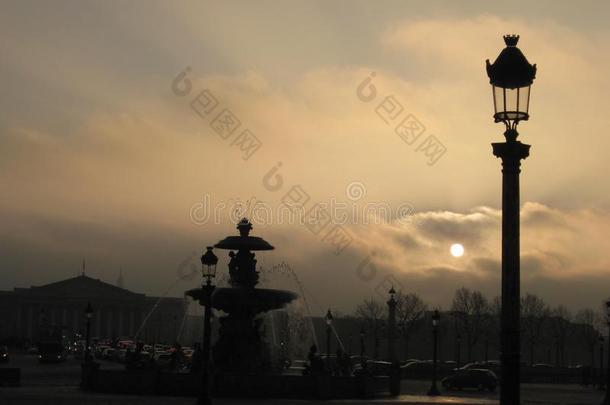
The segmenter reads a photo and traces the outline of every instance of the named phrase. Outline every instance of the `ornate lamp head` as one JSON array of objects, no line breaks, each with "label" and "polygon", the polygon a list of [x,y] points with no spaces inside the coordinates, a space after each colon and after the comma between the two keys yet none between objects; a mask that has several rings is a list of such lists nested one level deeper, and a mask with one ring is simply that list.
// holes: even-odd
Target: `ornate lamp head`
[{"label": "ornate lamp head", "polygon": [[492,87],[495,111],[494,116],[495,122],[504,122],[508,130],[515,130],[519,121],[529,120],[530,89],[535,77],[537,68],[529,62],[517,46],[520,36],[512,34],[503,36],[506,45],[492,65],[488,60],[486,61],[487,73]]},{"label": "ornate lamp head", "polygon": [[202,276],[210,282],[215,276],[216,272],[216,267],[218,260],[217,256],[213,252],[213,247],[208,246],[206,252],[201,256],[202,270]]}]

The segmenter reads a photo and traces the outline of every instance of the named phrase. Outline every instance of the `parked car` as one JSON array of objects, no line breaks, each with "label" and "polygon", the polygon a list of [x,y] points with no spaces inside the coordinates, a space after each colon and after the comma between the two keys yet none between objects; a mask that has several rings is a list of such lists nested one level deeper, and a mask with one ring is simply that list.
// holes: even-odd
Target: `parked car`
[{"label": "parked car", "polygon": [[0,346],[0,362],[7,362],[9,361],[9,357],[8,350],[7,346]]},{"label": "parked car", "polygon": [[119,362],[120,363],[124,363],[126,362],[127,350],[125,349],[120,349],[116,351],[115,350],[114,357],[115,361]]},{"label": "parked car", "polygon": [[102,353],[102,358],[108,360],[112,360],[114,356],[115,351],[116,350],[110,347],[109,347],[105,349],[104,349]]},{"label": "parked car", "polygon": [[489,361],[487,362],[476,362],[470,363],[465,365],[460,368],[461,370],[476,369],[484,369],[489,370],[493,372],[498,376],[501,371],[501,367],[499,362],[497,361]]},{"label": "parked car", "polygon": [[104,357],[104,353],[108,348],[109,350],[110,346],[102,345],[97,345],[94,350],[94,354],[95,358],[101,359]]},{"label": "parked car", "polygon": [[556,367],[550,364],[542,363],[538,363],[532,365],[533,368],[542,369],[552,369]]},{"label": "parked car", "polygon": [[161,368],[169,367],[170,363],[171,363],[172,357],[171,353],[167,352],[157,352],[159,353],[155,353],[154,359],[157,366]]},{"label": "parked car", "polygon": [[[367,372],[375,376],[385,376],[390,375],[391,371],[392,364],[391,362],[381,361],[369,360],[366,362]],[[359,362],[353,366],[354,374],[358,374],[362,372],[362,366]]]},{"label": "parked car", "polygon": [[303,375],[305,371],[308,366],[308,362],[305,360],[293,360],[287,369],[283,372],[284,374],[297,375]]},{"label": "parked car", "polygon": [[467,369],[461,369],[457,370],[451,375],[442,379],[441,382],[444,388],[450,390],[455,389],[472,388],[476,388],[482,391],[482,390],[486,389],[490,391],[494,391],[498,383],[498,380],[496,376],[492,371],[485,369],[478,369],[471,368]]},{"label": "parked car", "polygon": [[[415,379],[427,379],[432,378],[434,366],[432,361],[414,361],[402,366],[401,367],[401,374],[402,378]],[[453,364],[448,364],[439,362],[437,365],[437,376],[441,377],[450,374],[454,370]]]},{"label": "parked car", "polygon": [[150,352],[146,351],[142,351],[140,354],[140,360],[143,362],[148,362],[151,360],[152,356],[152,355]]}]

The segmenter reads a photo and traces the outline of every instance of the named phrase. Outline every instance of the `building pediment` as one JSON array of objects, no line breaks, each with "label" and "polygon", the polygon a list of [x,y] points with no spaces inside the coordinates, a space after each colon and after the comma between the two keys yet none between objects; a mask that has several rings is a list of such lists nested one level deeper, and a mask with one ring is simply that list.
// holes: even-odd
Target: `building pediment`
[{"label": "building pediment", "polygon": [[100,280],[89,277],[85,275],[81,275],[76,277],[40,286],[33,286],[29,288],[15,288],[14,292],[21,295],[38,296],[53,296],[65,298],[86,298],[93,301],[97,297],[105,299],[125,299],[144,298],[146,294],[135,293],[126,289],[118,287]]}]

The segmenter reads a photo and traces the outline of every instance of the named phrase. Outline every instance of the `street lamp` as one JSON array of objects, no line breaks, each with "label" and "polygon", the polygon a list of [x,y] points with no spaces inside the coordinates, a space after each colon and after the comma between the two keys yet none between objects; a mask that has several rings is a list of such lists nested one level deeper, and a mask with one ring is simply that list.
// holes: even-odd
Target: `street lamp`
[{"label": "street lamp", "polygon": [[437,347],[438,333],[438,329],[440,318],[439,310],[435,309],[432,318],[433,345],[433,373],[432,384],[428,392],[428,396],[436,396],[441,395],[437,387]]},{"label": "street lamp", "polygon": [[[610,388],[610,370],[606,369],[606,391],[604,399],[601,405],[610,405],[610,398],[609,394]],[[606,320],[610,331],[610,300],[605,303],[606,305]],[[610,345],[607,352],[607,367],[610,367]],[[610,339],[610,335],[609,333],[609,338]],[[610,344],[610,340],[609,341],[609,345]]]},{"label": "street lamp", "polygon": [[91,303],[89,302],[85,310],[86,320],[86,338],[85,345],[86,343],[85,351],[84,362],[88,363],[90,360],[90,329],[91,319],[94,311],[93,310]]},{"label": "street lamp", "polygon": [[331,365],[331,360],[330,355],[331,349],[330,344],[331,346],[331,339],[332,325],[333,317],[330,309],[329,308],[325,317],[326,325],[326,354],[327,368],[328,372],[332,374]]},{"label": "street lamp", "polygon": [[500,405],[520,405],[520,304],[519,185],[520,161],[529,156],[530,146],[517,141],[518,133],[516,129],[518,123],[529,119],[530,88],[536,75],[536,65],[531,65],[517,46],[519,35],[505,35],[504,40],[506,45],[492,65],[487,59],[487,72],[492,86],[495,122],[505,123],[506,130],[504,134],[506,142],[492,144],[494,155],[502,159],[503,174],[502,187],[502,283],[501,322],[501,388]]},{"label": "street lamp", "polygon": [[209,365],[211,338],[211,308],[212,294],[215,288],[212,281],[216,274],[216,267],[218,260],[217,256],[213,252],[213,247],[208,246],[205,254],[201,256],[202,270],[202,276],[205,280],[205,284],[202,286],[204,293],[205,306],[204,315],[203,342],[202,365],[202,385],[200,395],[197,403],[201,405],[207,405],[211,404],[209,384],[209,373],[210,375]]}]

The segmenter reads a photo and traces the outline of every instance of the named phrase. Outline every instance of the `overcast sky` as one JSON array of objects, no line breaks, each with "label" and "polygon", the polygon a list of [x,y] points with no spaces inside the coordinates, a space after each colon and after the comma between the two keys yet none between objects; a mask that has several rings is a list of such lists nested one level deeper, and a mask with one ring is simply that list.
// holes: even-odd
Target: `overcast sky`
[{"label": "overcast sky", "polygon": [[[608,152],[610,145],[610,31],[606,25],[610,6],[603,2],[438,2],[434,1],[168,2],[13,1],[0,5],[0,186],[0,240],[1,290],[46,283],[77,275],[85,257],[88,275],[114,284],[122,267],[126,287],[139,293],[180,295],[199,281],[188,275],[205,246],[235,233],[235,219],[243,214],[254,218],[254,234],[266,238],[277,250],[258,254],[259,265],[268,269],[282,262],[290,264],[302,286],[284,272],[269,272],[263,284],[305,291],[316,313],[331,307],[347,313],[364,297],[380,297],[392,282],[405,292],[417,292],[432,305],[448,308],[456,287],[482,288],[491,299],[500,292],[500,161],[492,156],[490,142],[502,141],[503,126],[493,123],[491,92],[484,66],[486,58],[494,59],[504,46],[502,34],[520,33],[519,47],[539,70],[532,89],[531,120],[520,124],[520,140],[532,145],[531,155],[522,165],[522,291],[539,294],[552,305],[564,304],[575,310],[586,306],[597,307],[610,294]],[[336,206],[329,225],[317,230],[278,218],[283,202],[299,194],[307,211],[320,202]],[[401,137],[394,131],[403,119],[417,123],[419,136]],[[227,113],[240,122],[233,132],[218,126]],[[465,255],[456,259],[449,252],[453,243],[463,244]],[[346,245],[333,244],[335,232],[345,232]],[[226,252],[218,251],[221,273],[226,273]]]}]

